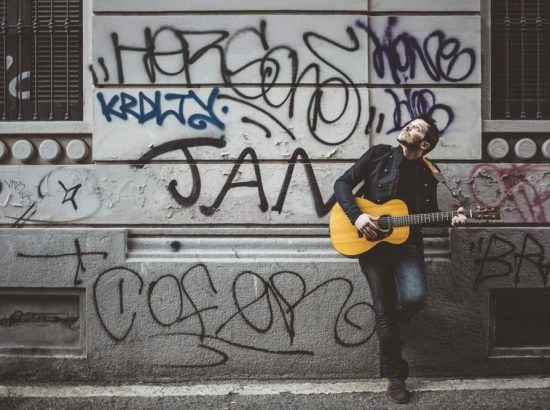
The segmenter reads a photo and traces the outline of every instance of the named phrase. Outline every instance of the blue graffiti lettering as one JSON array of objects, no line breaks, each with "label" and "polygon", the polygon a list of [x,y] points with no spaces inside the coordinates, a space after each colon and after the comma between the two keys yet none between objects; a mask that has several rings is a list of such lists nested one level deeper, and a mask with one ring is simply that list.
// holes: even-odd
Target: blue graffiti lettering
[{"label": "blue graffiti lettering", "polygon": [[[225,124],[214,112],[214,105],[219,94],[219,89],[214,87],[205,103],[192,89],[187,93],[167,93],[163,96],[160,91],[155,91],[152,99],[140,91],[137,96],[124,92],[114,95],[107,101],[103,92],[97,92],[97,98],[103,115],[107,122],[111,122],[115,117],[126,121],[131,117],[135,117],[140,125],[155,119],[157,126],[162,126],[168,117],[174,117],[181,125],[187,125],[193,129],[200,130],[206,129],[209,124],[221,130],[225,130]],[[224,105],[221,110],[225,114],[230,110]],[[169,108],[170,102],[175,102],[178,106]]]}]

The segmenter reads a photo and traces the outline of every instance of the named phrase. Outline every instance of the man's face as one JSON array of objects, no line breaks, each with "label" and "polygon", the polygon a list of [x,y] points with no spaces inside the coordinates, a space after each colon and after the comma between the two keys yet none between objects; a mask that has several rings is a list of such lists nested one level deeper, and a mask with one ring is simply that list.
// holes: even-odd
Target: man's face
[{"label": "man's face", "polygon": [[428,130],[429,125],[425,121],[421,119],[415,119],[406,125],[402,130],[397,137],[397,141],[407,147],[407,148],[415,150],[421,148],[426,149],[425,147],[421,147],[421,145],[429,145],[429,143],[425,142],[424,138]]}]

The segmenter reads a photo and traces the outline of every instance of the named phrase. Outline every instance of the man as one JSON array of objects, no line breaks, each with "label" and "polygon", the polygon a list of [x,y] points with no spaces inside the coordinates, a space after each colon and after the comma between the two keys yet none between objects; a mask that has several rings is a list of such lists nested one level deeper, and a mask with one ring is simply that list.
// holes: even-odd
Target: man
[{"label": "man", "polygon": [[[397,137],[398,146],[374,145],[349,169],[334,184],[336,198],[353,225],[370,240],[375,239],[378,233],[377,218],[362,212],[355,203],[352,190],[360,182],[364,182],[362,190],[363,197],[373,202],[382,204],[397,197],[407,204],[409,214],[437,212],[437,180],[422,157],[434,149],[439,139],[439,131],[433,119],[427,115],[422,115],[405,125]],[[396,245],[381,243],[359,257],[360,266],[367,279],[371,292],[376,316],[376,330],[380,347],[380,375],[389,379],[387,394],[391,400],[400,403],[408,402],[412,393],[406,389],[405,381],[409,372],[408,362],[402,358],[399,322],[408,320],[425,305],[426,298],[426,278],[422,235],[419,227],[411,226],[409,237],[404,244]],[[459,207],[459,215],[454,217],[451,223],[453,227],[464,224],[466,219]]]}]

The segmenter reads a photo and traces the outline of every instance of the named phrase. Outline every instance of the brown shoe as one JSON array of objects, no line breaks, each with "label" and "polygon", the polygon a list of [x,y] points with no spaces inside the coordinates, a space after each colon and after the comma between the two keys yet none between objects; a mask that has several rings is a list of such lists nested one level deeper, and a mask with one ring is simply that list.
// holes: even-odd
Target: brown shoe
[{"label": "brown shoe", "polygon": [[393,402],[398,403],[407,403],[413,395],[413,392],[407,391],[405,383],[392,383],[390,382],[387,389],[387,395]]}]

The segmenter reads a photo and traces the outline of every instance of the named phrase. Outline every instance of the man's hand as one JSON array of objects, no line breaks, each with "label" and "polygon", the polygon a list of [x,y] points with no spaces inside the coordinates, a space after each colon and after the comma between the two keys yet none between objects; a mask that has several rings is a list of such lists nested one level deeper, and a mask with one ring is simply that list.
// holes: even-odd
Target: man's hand
[{"label": "man's hand", "polygon": [[375,217],[368,214],[363,213],[363,214],[359,216],[355,222],[355,227],[365,235],[367,239],[371,240],[377,238],[378,227],[375,222],[379,217]]},{"label": "man's hand", "polygon": [[463,213],[464,210],[463,207],[461,207],[457,209],[458,215],[453,217],[451,222],[451,226],[454,228],[460,225],[465,225],[467,218]]}]

